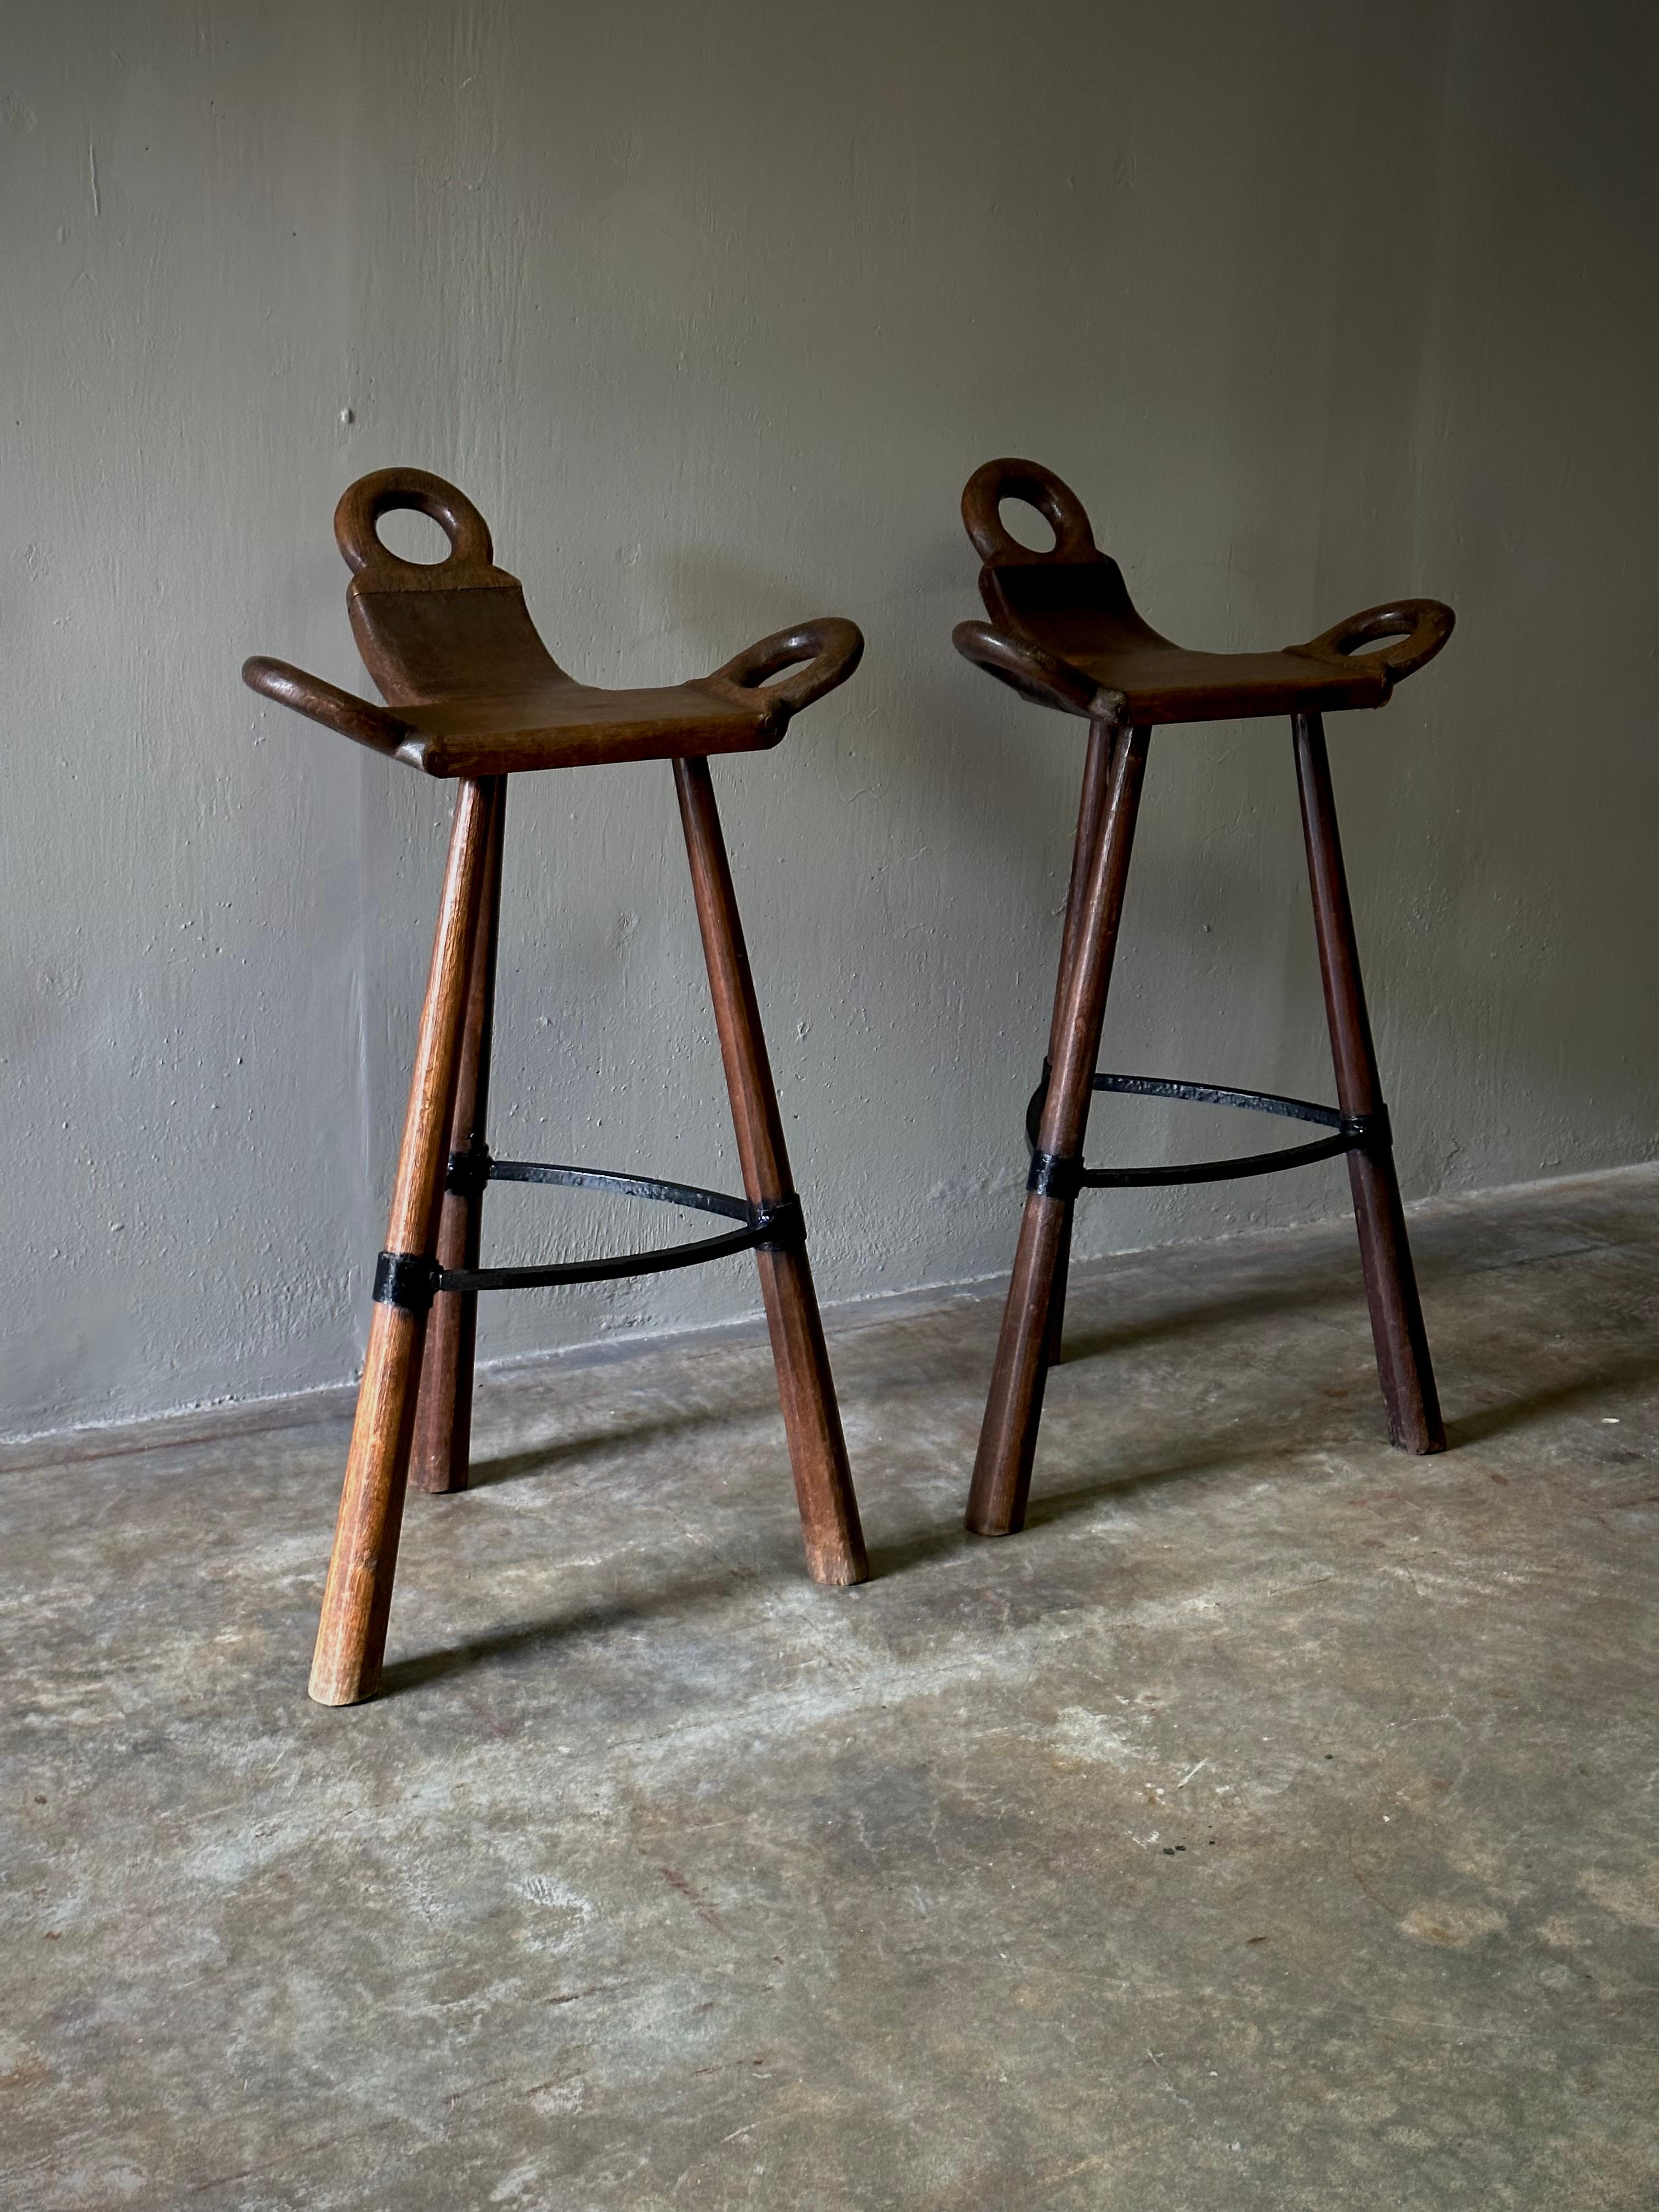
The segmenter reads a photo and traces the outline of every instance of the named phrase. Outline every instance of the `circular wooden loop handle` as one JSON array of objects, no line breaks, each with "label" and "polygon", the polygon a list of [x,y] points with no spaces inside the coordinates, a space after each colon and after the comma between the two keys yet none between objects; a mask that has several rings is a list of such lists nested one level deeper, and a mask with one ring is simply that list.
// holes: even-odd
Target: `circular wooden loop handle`
[{"label": "circular wooden loop handle", "polygon": [[[337,545],[355,575],[398,582],[463,581],[465,571],[489,571],[493,560],[491,532],[481,514],[462,492],[443,479],[421,470],[394,468],[374,472],[352,484],[339,501],[333,521]],[[392,552],[379,538],[377,525],[386,513],[408,508],[424,514],[440,525],[449,539],[450,552],[437,564],[410,561]]]},{"label": "circular wooden loop handle", "polygon": [[[823,617],[804,623],[756,642],[715,672],[716,677],[744,689],[759,689],[791,715],[842,683],[857,668],[864,649],[863,635],[854,623],[840,617]],[[775,682],[770,680],[787,669],[796,672]]]},{"label": "circular wooden loop handle", "polygon": [[1391,683],[1403,679],[1430,661],[1448,641],[1455,622],[1452,608],[1431,599],[1409,599],[1376,607],[1350,617],[1314,641],[1316,646],[1346,655],[1381,638],[1399,637],[1402,641],[1395,647],[1365,657],[1386,669]]},{"label": "circular wooden loop handle", "polygon": [[[1076,562],[1098,557],[1087,514],[1075,494],[1058,477],[1038,463],[1006,457],[984,464],[970,477],[963,495],[962,513],[968,534],[984,562],[994,566],[1046,562]],[[1003,501],[1013,499],[1030,505],[1043,516],[1055,532],[1055,544],[1042,551],[1026,547],[1011,537],[1003,525],[1000,511]]]}]

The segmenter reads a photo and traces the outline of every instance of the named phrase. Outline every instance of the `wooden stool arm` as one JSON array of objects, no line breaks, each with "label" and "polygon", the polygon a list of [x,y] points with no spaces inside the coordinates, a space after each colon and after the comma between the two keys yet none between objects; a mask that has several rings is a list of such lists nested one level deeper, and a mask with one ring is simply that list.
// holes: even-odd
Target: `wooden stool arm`
[{"label": "wooden stool arm", "polygon": [[1352,654],[1358,647],[1384,637],[1400,637],[1401,644],[1368,657],[1387,672],[1391,685],[1414,672],[1437,654],[1451,634],[1455,618],[1450,606],[1429,599],[1408,599],[1376,607],[1352,616],[1298,650]]},{"label": "wooden stool arm", "polygon": [[[763,690],[769,702],[775,702],[786,720],[840,684],[857,669],[864,649],[864,639],[857,625],[842,617],[823,617],[804,623],[756,642],[718,670],[709,680],[726,683],[744,690]],[[786,668],[796,672],[775,683],[770,680]]]},{"label": "wooden stool arm", "polygon": [[953,630],[953,642],[963,657],[988,672],[1031,702],[1089,718],[1109,714],[1119,702],[1119,695],[1103,691],[1092,678],[1038,645],[981,622],[963,622]]},{"label": "wooden stool arm", "polygon": [[417,732],[384,709],[289,664],[264,657],[254,657],[243,663],[242,678],[249,688],[380,754],[419,766],[422,740]]}]

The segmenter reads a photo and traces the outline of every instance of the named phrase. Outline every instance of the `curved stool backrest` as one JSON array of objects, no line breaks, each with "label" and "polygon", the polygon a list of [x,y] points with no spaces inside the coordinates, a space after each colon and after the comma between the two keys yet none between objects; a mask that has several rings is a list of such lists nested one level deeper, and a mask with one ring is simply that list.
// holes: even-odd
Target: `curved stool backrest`
[{"label": "curved stool backrest", "polygon": [[[1005,457],[983,465],[970,477],[962,498],[964,526],[983,563],[978,580],[981,599],[993,622],[1025,635],[1060,652],[1085,651],[1102,617],[1160,642],[1141,621],[1132,603],[1118,563],[1097,548],[1085,507],[1075,493],[1042,464]],[[1000,508],[1009,500],[1028,505],[1042,516],[1054,532],[1054,544],[1045,549],[1028,548],[1012,537],[1002,521]]]},{"label": "curved stool backrest", "polygon": [[[389,705],[410,705],[441,698],[481,697],[522,685],[568,680],[540,641],[516,578],[494,566],[491,535],[484,519],[465,494],[437,476],[416,469],[386,469],[365,477],[348,489],[335,511],[335,538],[354,576],[348,588],[348,613],[362,659]],[[437,522],[450,540],[450,552],[438,562],[415,562],[392,552],[378,536],[381,517],[397,510],[416,510]]]}]

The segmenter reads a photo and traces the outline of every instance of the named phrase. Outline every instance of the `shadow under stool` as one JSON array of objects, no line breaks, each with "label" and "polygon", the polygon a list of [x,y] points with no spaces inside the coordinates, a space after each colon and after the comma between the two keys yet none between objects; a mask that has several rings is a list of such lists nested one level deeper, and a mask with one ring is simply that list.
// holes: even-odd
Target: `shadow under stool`
[{"label": "shadow under stool", "polygon": [[[1008,1534],[1024,1526],[1048,1369],[1058,1355],[1076,1198],[1085,1188],[1176,1184],[1258,1175],[1346,1154],[1378,1368],[1392,1443],[1418,1454],[1443,1450],[1445,1443],[1364,997],[1322,725],[1324,711],[1385,705],[1395,685],[1438,653],[1454,627],[1452,610],[1431,599],[1405,599],[1355,615],[1310,642],[1276,652],[1226,655],[1184,650],[1152,631],[1133,607],[1118,564],[1098,550],[1083,504],[1054,474],[1034,462],[1004,458],[978,469],[963,491],[963,522],[982,562],[979,586],[990,621],[959,624],[953,639],[961,653],[1031,702],[1087,719],[1090,731],[1048,1054],[1026,1116],[1031,1161],[1019,1237],[970,1490],[966,1525],[982,1535]],[[1285,714],[1290,718],[1338,1103],[1334,1106],[1221,1086],[1096,1072],[1103,1018],[1151,732],[1156,726]],[[1332,1133],[1272,1152],[1172,1167],[1088,1168],[1082,1157],[1091,1097],[1097,1091],[1239,1107],[1321,1127]],[[1001,505],[1026,502],[1048,521],[1055,543],[1042,551],[1024,547],[1003,526]]]},{"label": "shadow under stool", "polygon": [[[709,757],[776,745],[792,715],[845,680],[859,664],[863,638],[849,621],[825,618],[765,638],[703,679],[658,690],[605,690],[576,683],[547,653],[514,578],[495,567],[489,527],[463,493],[426,471],[387,469],[351,485],[335,513],[335,536],[350,570],[347,609],[362,656],[387,704],[382,708],[276,660],[250,659],[242,672],[249,686],[371,749],[459,787],[401,1150],[310,1681],[312,1698],[332,1705],[371,1696],[381,1673],[405,1487],[454,1491],[467,1485],[477,1297],[480,1291],[569,1285],[664,1272],[753,1250],[758,1264],[810,1574],[821,1583],[856,1583],[869,1572],[807,1250],[710,775]],[[515,771],[672,760],[744,1188],[742,1197],[621,1173],[491,1158],[485,1139],[507,787]],[[481,1199],[490,1180],[592,1188],[702,1211],[738,1225],[688,1244],[547,1267],[479,1267]],[[447,557],[430,565],[395,556],[379,538],[380,519],[400,508],[434,519],[450,540]]]}]

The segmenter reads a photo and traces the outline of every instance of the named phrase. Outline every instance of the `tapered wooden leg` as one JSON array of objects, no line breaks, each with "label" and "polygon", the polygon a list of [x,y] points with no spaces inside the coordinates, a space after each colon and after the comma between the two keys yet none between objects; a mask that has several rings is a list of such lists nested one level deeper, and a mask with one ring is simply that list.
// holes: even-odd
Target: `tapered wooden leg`
[{"label": "tapered wooden leg", "polygon": [[[370,1696],[377,1685],[384,1653],[426,1320],[418,1293],[410,1303],[393,1303],[378,1287],[310,1680],[311,1698],[325,1705],[346,1705]],[[419,1269],[434,1256],[467,999],[467,980],[483,894],[492,793],[488,785],[465,781],[459,789],[390,1218],[386,1251]]]},{"label": "tapered wooden leg", "polygon": [[1340,1106],[1345,1114],[1376,1117],[1376,1134],[1364,1146],[1346,1155],[1380,1379],[1393,1443],[1419,1455],[1444,1449],[1445,1437],[1405,1222],[1365,1000],[1322,719],[1293,717],[1295,753],[1322,979]]},{"label": "tapered wooden leg", "polygon": [[[793,1185],[744,938],[707,759],[676,760],[674,774],[746,1195],[756,1205],[793,1198]],[[805,1238],[797,1238],[757,1252],[810,1574],[817,1582],[845,1585],[864,1581],[869,1570]]]},{"label": "tapered wooden leg", "polygon": [[[452,1291],[435,1297],[427,1324],[408,1481],[410,1488],[434,1494],[465,1490],[468,1484],[477,1323],[477,1292]],[[507,778],[490,779],[490,818],[480,915],[474,937],[453,1109],[447,1146],[450,1160],[477,1163],[484,1154],[500,917]],[[465,1165],[446,1180],[437,1238],[437,1263],[445,1269],[475,1269],[479,1262],[483,1182]]]},{"label": "tapered wooden leg", "polygon": [[[1076,956],[1091,860],[1104,811],[1109,780],[1113,738],[1109,726],[1091,722],[1073,848],[1060,963],[1046,1066],[1052,1073],[1071,975]],[[1051,1295],[1048,1340],[1043,1355],[1045,1367],[1060,1362],[1075,1210],[1073,1200],[1066,1204]]]},{"label": "tapered wooden leg", "polygon": [[1091,857],[1069,972],[1064,968],[1051,1039],[1053,1070],[1039,1125],[1038,1151],[1026,1200],[969,1497],[966,1526],[977,1534],[1004,1535],[1023,1528],[1052,1338],[1051,1303],[1066,1242],[1076,1171],[1079,1169],[1150,734],[1138,727],[1117,738],[1112,754],[1103,818]]}]

